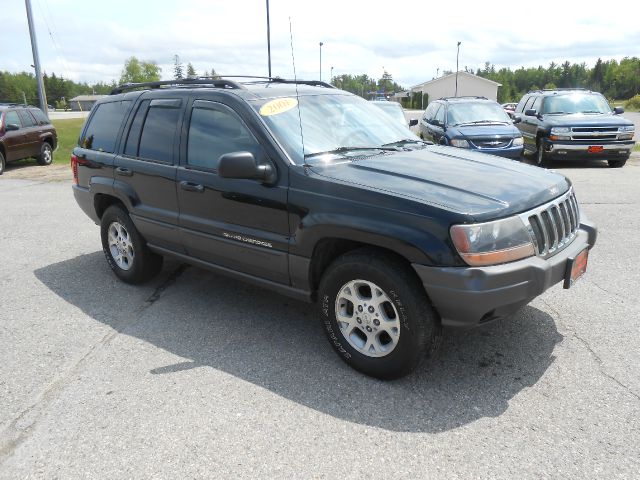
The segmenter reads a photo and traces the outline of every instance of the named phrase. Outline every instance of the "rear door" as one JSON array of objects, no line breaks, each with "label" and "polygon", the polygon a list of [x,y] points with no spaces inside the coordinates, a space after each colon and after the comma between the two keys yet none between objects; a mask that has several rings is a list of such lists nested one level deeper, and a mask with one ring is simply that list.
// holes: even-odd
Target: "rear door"
[{"label": "rear door", "polygon": [[23,127],[23,133],[25,141],[24,146],[24,157],[32,157],[40,154],[41,145],[40,142],[40,128],[36,121],[27,109],[23,109],[17,111],[21,119]]},{"label": "rear door", "polygon": [[540,103],[541,95],[531,95],[523,105],[523,108],[521,116],[522,120],[519,127],[523,136],[525,149],[532,151],[536,151],[537,130],[539,121],[537,117],[533,116],[527,116],[523,113],[527,111],[526,110],[538,108],[540,107]]},{"label": "rear door", "polygon": [[[27,149],[26,144],[27,141],[24,135],[24,131],[21,119],[15,110],[7,110],[4,114],[4,127],[5,129],[4,142],[6,150],[6,160],[9,161],[17,160],[26,157],[25,153]],[[6,127],[11,124],[17,125],[20,129],[8,131]]]},{"label": "rear door", "polygon": [[[185,139],[181,162],[177,177],[181,233],[188,255],[206,262],[284,284],[289,284],[287,253],[289,233],[287,203],[288,169],[276,160],[277,153],[261,136],[266,135],[251,121],[249,112],[239,112],[224,102],[224,97],[220,96],[219,101],[196,99],[188,110],[183,134]],[[278,179],[275,185],[266,185],[254,180],[221,178],[217,172],[219,156],[236,151],[250,151],[259,163],[270,162],[278,169]]]},{"label": "rear door", "polygon": [[435,111],[434,119],[431,125],[430,125],[432,133],[431,133],[434,143],[438,144],[443,142],[445,121],[446,105],[442,103],[436,112]]},{"label": "rear door", "polygon": [[178,130],[181,124],[185,105],[185,95],[177,92],[170,98],[143,99],[139,102],[124,132],[122,154],[115,157],[114,165],[114,191],[122,198],[127,198],[130,216],[142,235],[150,244],[182,253],[178,230],[178,206],[176,192],[176,160],[179,149],[179,137]]}]

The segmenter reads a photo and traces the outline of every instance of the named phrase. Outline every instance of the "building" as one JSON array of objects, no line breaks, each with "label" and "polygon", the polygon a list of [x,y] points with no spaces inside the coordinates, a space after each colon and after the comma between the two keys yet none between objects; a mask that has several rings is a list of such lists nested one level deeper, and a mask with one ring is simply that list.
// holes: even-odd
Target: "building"
[{"label": "building", "polygon": [[97,101],[106,95],[80,95],[73,98],[68,101],[70,107],[72,111],[89,111]]},{"label": "building", "polygon": [[[458,83],[457,96],[483,96],[492,100],[497,101],[498,88],[502,84],[466,72],[460,71],[458,74]],[[416,93],[418,92],[427,93],[429,102],[445,97],[454,97],[456,92],[456,74],[452,73],[411,87],[408,92],[402,92],[396,95],[397,99],[410,93]]]}]

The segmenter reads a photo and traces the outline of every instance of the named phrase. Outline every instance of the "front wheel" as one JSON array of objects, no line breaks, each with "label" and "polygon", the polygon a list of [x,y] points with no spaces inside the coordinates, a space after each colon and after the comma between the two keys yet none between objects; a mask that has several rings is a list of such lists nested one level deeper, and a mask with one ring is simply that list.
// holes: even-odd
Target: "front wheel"
[{"label": "front wheel", "polygon": [[325,331],[332,346],[343,361],[361,372],[376,378],[391,379],[402,377],[415,369],[423,359],[435,351],[441,339],[441,328],[438,316],[430,304],[422,286],[412,270],[395,259],[372,249],[361,249],[344,255],[335,260],[323,276],[319,289],[320,313]]},{"label": "front wheel", "polygon": [[6,165],[6,161],[4,156],[2,152],[0,150],[0,174],[1,176],[4,172]]},{"label": "front wheel", "polygon": [[608,163],[609,167],[614,168],[619,168],[623,167],[626,163],[627,159],[623,159],[621,160],[608,160]]},{"label": "front wheel", "polygon": [[547,163],[547,160],[544,153],[544,144],[542,140],[540,139],[539,138],[536,144],[537,148],[536,153],[536,165],[540,167],[545,167]]},{"label": "front wheel", "polygon": [[117,276],[126,283],[137,284],[149,280],[159,272],[162,266],[162,257],[150,251],[142,237],[139,233],[126,211],[118,205],[111,205],[104,213],[101,220],[101,237],[104,254],[110,267]]}]

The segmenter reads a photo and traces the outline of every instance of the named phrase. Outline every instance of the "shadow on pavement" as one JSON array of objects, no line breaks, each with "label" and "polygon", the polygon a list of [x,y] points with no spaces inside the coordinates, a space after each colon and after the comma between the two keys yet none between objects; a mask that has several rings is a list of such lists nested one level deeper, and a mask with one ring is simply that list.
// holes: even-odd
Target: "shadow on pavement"
[{"label": "shadow on pavement", "polygon": [[151,285],[157,289],[144,306],[136,306],[138,313],[123,310],[117,299],[129,289],[136,288],[116,281],[106,265],[102,252],[95,252],[45,267],[34,272],[38,279],[63,299],[79,308],[93,319],[108,325],[123,334],[138,338],[188,360],[169,365],[159,365],[148,372],[154,375],[174,375],[193,368],[209,367],[221,370],[314,410],[355,423],[393,431],[438,432],[453,429],[485,417],[497,417],[507,409],[509,400],[526,388],[538,382],[554,360],[554,348],[562,339],[551,316],[529,305],[511,318],[475,330],[459,333],[448,331],[440,354],[409,376],[393,382],[382,382],[364,376],[346,366],[333,352],[317,319],[315,306],[303,303],[192,267],[185,268],[174,262],[167,262],[161,276]]}]

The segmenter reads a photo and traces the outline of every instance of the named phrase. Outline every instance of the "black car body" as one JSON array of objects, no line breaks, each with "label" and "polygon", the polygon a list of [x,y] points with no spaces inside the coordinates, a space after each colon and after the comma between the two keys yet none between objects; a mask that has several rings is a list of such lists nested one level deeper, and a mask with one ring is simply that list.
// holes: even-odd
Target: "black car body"
[{"label": "black car body", "polygon": [[596,229],[581,214],[570,182],[560,174],[470,151],[427,144],[364,100],[319,82],[294,82],[277,79],[242,83],[224,80],[185,80],[176,88],[159,81],[143,91],[115,92],[95,105],[73,153],[74,196],[85,213],[102,227],[103,248],[109,264],[120,278],[131,283],[142,281],[157,271],[160,257],[166,255],[306,301],[317,302],[328,338],[340,357],[359,370],[385,379],[408,373],[436,343],[441,326],[471,327],[511,313],[557,282],[569,279],[575,259],[585,255],[596,239]]},{"label": "black car body", "polygon": [[41,165],[49,165],[53,159],[53,151],[57,146],[57,132],[45,114],[39,109],[35,107],[10,104],[0,104],[0,174],[3,173],[7,163],[32,157],[36,158]]},{"label": "black car body", "polygon": [[622,167],[629,157],[634,145],[633,137],[635,132],[634,124],[619,115],[625,111],[621,108],[611,109],[606,99],[600,93],[579,89],[532,91],[523,96],[514,113],[521,121],[518,126],[524,138],[525,151],[536,154],[536,163],[542,166],[547,159],[566,160],[602,159],[608,160],[610,167]]},{"label": "black car body", "polygon": [[456,97],[439,99],[429,104],[420,121],[420,137],[438,144],[454,146],[514,159],[519,159],[523,151],[523,143],[522,136],[502,107],[496,102],[489,100],[484,97]]}]

